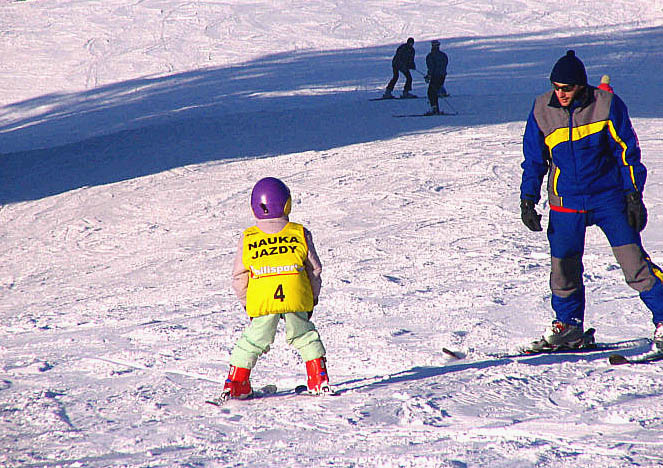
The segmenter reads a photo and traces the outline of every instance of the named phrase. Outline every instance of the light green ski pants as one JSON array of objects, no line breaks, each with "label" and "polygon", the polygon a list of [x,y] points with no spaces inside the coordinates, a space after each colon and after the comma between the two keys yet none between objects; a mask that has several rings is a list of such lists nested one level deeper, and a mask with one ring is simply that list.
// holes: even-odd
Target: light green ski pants
[{"label": "light green ski pants", "polygon": [[[272,314],[254,318],[245,330],[233,349],[230,360],[230,365],[243,368],[252,369],[261,355],[267,353],[274,341],[281,314]],[[298,350],[304,362],[320,358],[325,355],[325,350],[314,324],[309,320],[307,312],[295,312],[282,314],[285,320],[286,332],[286,342]]]}]

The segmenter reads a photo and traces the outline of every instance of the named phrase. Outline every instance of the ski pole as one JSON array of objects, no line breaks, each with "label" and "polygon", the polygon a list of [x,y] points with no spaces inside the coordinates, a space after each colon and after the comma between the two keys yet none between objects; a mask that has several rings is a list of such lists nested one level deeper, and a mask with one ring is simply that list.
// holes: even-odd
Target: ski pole
[{"label": "ski pole", "polygon": [[441,99],[445,102],[446,105],[456,114],[458,114],[458,111],[454,108],[446,97]]}]

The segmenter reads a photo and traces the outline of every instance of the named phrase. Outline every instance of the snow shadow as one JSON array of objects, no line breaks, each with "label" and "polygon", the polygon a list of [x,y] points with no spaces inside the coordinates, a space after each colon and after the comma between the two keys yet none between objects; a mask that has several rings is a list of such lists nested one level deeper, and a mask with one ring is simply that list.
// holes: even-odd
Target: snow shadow
[{"label": "snow shadow", "polygon": [[[663,60],[663,27],[630,30],[626,24],[618,38],[614,32],[576,35],[570,29],[508,36],[441,38],[451,64],[446,88],[453,94],[448,103],[460,112],[457,116],[405,119],[393,118],[395,114],[426,111],[426,100],[371,102],[367,99],[381,93],[391,74],[390,61],[397,43],[379,47],[342,50],[295,50],[262,57],[236,66],[204,69],[171,75],[130,80],[75,93],[54,93],[12,104],[0,110],[0,205],[38,199],[83,187],[107,184],[160,172],[187,165],[222,160],[263,157],[307,151],[319,151],[364,142],[389,139],[442,126],[474,126],[525,121],[534,97],[548,88],[547,78],[553,62],[572,46],[587,65],[590,81],[597,84],[602,74],[611,73],[616,91],[625,99],[633,117],[663,117],[663,85],[658,78]],[[417,43],[417,67],[424,71],[428,42]],[[414,91],[424,97],[426,86],[420,74],[415,73]]]},{"label": "snow shadow", "polygon": [[518,356],[488,359],[480,361],[451,363],[444,366],[417,366],[407,370],[392,374],[385,378],[376,377],[356,379],[335,383],[338,388],[337,393],[367,389],[408,382],[416,382],[432,379],[452,373],[473,370],[482,370],[495,367],[505,366],[515,362],[535,366],[550,365],[564,363],[589,362],[600,361],[607,362],[608,357],[615,352],[628,356],[638,355],[646,351],[647,343],[646,339],[614,343],[615,349],[582,353],[567,353],[541,354],[530,356]]}]

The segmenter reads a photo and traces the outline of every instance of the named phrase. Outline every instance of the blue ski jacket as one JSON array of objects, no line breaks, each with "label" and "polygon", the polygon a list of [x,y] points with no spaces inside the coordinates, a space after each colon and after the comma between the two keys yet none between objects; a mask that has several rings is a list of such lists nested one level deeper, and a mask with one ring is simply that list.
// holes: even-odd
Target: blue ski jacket
[{"label": "blue ski jacket", "polygon": [[426,62],[428,70],[428,75],[433,76],[446,76],[447,72],[448,59],[447,55],[443,52],[439,50],[433,50],[428,54],[426,58]]},{"label": "blue ski jacket", "polygon": [[536,203],[540,200],[540,191],[544,176],[548,174],[547,190],[551,209],[575,211],[591,210],[597,204],[632,191],[643,191],[646,179],[646,168],[640,161],[641,154],[639,144],[624,103],[617,95],[588,86],[568,107],[561,106],[553,90],[536,98],[527,122],[523,140],[524,160],[521,165],[523,172],[520,190],[522,199],[529,199]]}]

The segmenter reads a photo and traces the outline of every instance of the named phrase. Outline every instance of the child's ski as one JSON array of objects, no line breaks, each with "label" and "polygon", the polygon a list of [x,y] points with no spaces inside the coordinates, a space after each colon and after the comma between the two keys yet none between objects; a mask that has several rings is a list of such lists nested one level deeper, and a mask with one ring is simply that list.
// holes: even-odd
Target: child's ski
[{"label": "child's ski", "polygon": [[205,403],[220,407],[229,401],[245,401],[257,399],[269,396],[285,396],[283,397],[300,395],[313,396],[335,396],[340,395],[331,389],[320,394],[310,393],[309,394],[307,385],[297,385],[294,390],[294,395],[289,391],[277,392],[277,385],[267,385],[258,389],[254,389],[251,395],[242,399],[234,399],[225,394],[210,400],[206,400]]},{"label": "child's ski", "polygon": [[[277,391],[277,386],[270,384],[254,390],[252,392],[248,397],[241,399],[237,399],[238,401],[251,400],[261,398],[266,396],[275,394]],[[228,401],[233,400],[226,394],[222,394],[222,395],[213,399],[207,400],[204,402],[210,404],[217,406],[221,406]]]}]

